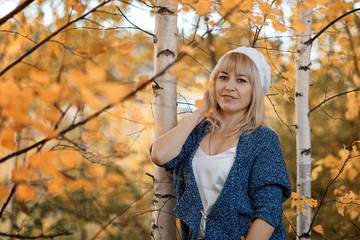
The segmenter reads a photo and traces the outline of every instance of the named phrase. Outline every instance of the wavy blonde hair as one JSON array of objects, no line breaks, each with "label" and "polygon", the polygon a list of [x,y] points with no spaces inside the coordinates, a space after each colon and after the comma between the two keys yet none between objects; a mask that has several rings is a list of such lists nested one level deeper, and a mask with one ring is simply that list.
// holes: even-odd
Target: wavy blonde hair
[{"label": "wavy blonde hair", "polygon": [[234,52],[225,55],[221,58],[213,70],[210,76],[210,80],[213,84],[209,91],[209,96],[208,101],[209,111],[206,118],[212,123],[210,130],[211,133],[222,125],[221,115],[222,111],[216,100],[215,93],[215,81],[217,80],[219,73],[223,72],[227,72],[227,73],[235,71],[236,75],[245,75],[249,80],[252,87],[252,99],[243,119],[239,119],[238,123],[235,124],[233,133],[240,135],[244,133],[252,132],[260,126],[266,126],[264,119],[264,98],[262,88],[260,84],[259,74],[255,64],[253,62],[247,55],[240,53]]}]

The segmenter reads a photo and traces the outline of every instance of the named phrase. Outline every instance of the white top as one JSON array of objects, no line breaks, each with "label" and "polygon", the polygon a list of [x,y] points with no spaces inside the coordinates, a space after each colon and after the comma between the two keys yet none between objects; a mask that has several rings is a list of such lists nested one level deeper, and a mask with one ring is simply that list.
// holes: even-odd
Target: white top
[{"label": "white top", "polygon": [[202,218],[197,236],[197,238],[205,238],[205,227],[206,223],[205,219],[207,214],[209,213],[220,193],[226,180],[232,166],[234,162],[236,154],[236,147],[231,148],[221,153],[212,156],[208,155],[202,151],[200,146],[199,146],[194,156],[192,164],[193,166],[196,181],[199,191],[201,199],[204,209],[204,213]]}]

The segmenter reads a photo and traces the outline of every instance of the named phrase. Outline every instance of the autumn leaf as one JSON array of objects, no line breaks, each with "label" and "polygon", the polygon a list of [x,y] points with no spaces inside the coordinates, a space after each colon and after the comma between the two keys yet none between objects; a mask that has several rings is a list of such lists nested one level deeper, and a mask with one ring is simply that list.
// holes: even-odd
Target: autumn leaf
[{"label": "autumn leaf", "polygon": [[3,202],[5,198],[6,199],[8,197],[9,193],[9,189],[4,187],[0,187],[0,202]]},{"label": "autumn leaf", "polygon": [[126,63],[123,63],[119,65],[118,70],[124,74],[129,74],[133,72],[133,69],[131,65],[130,67],[130,65]]},{"label": "autumn leaf", "polygon": [[134,42],[129,40],[124,40],[118,43],[114,44],[114,48],[115,46],[121,53],[126,54],[130,52],[134,49]]},{"label": "autumn leaf", "polygon": [[313,230],[321,234],[324,234],[324,231],[322,226],[321,225],[317,225],[313,227]]},{"label": "autumn leaf", "polygon": [[93,165],[91,166],[87,168],[86,167],[85,173],[90,176],[92,177],[99,178],[103,176],[105,172],[105,170],[106,170],[104,166],[100,165]]},{"label": "autumn leaf", "polygon": [[44,84],[49,83],[50,81],[50,72],[46,71],[39,70],[35,69],[34,69],[30,71],[30,76],[31,80],[37,83]]},{"label": "autumn leaf", "polygon": [[32,172],[32,170],[26,167],[20,167],[13,170],[12,171],[12,180],[14,183],[25,182],[28,180]]},{"label": "autumn leaf", "polygon": [[1,140],[1,146],[8,149],[12,150],[16,149],[15,134],[16,134],[15,130],[11,127],[9,127],[2,129],[2,131],[0,132]]},{"label": "autumn leaf", "polygon": [[238,4],[242,1],[240,0],[221,0],[220,2],[224,9],[227,11],[234,10],[232,9],[236,7],[234,6],[240,5]]},{"label": "autumn leaf", "polygon": [[17,187],[16,196],[17,200],[21,202],[30,201],[32,201],[36,199],[37,194],[35,190],[30,185],[24,184],[19,184]]},{"label": "autumn leaf", "polygon": [[306,26],[304,25],[306,24],[300,23],[295,23],[297,24],[293,24],[292,26],[295,32],[300,33],[301,33],[307,30]]},{"label": "autumn leaf", "polygon": [[200,0],[194,4],[194,8],[196,9],[196,13],[201,16],[204,15],[208,14],[211,10],[211,8],[213,4],[211,1],[207,0]]},{"label": "autumn leaf", "polygon": [[193,56],[194,54],[194,49],[190,46],[188,46],[182,45],[179,50],[179,52],[182,52],[190,56]]},{"label": "autumn leaf", "polygon": [[43,115],[44,119],[48,121],[52,124],[54,124],[58,122],[61,116],[60,112],[56,109],[46,109],[45,111],[44,109]]},{"label": "autumn leaf", "polygon": [[203,103],[203,100],[198,100],[200,99],[196,100],[195,101],[195,105],[198,109]]},{"label": "autumn leaf", "polygon": [[264,15],[270,14],[272,12],[272,8],[270,4],[266,2],[263,2],[259,4],[259,7],[263,14]]},{"label": "autumn leaf", "polygon": [[60,158],[61,162],[65,167],[67,169],[73,169],[79,167],[81,163],[82,157],[82,156],[78,151],[72,150],[65,150],[60,152]]},{"label": "autumn leaf", "polygon": [[59,135],[58,131],[54,130],[52,130],[47,127],[43,124],[37,121],[33,123],[34,127],[40,132],[42,133],[47,137],[52,138],[54,138]]}]

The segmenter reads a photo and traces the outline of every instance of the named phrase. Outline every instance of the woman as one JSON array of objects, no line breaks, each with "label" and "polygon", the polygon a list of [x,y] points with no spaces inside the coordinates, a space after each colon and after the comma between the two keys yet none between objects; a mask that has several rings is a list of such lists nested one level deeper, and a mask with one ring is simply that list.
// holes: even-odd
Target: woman
[{"label": "woman", "polygon": [[268,92],[270,85],[270,68],[262,54],[253,48],[240,47],[229,52],[222,57],[212,72],[210,78],[214,85],[204,96],[202,105],[180,124],[157,139],[151,147],[151,157],[154,163],[169,170],[169,175],[174,184],[175,194],[177,205],[174,211],[180,219],[183,239],[239,239],[244,236],[248,240],[274,239],[278,240],[287,239],[285,230],[282,224],[282,203],[289,197],[291,192],[289,179],[283,159],[278,137],[275,132],[266,127],[263,119],[264,97]]}]

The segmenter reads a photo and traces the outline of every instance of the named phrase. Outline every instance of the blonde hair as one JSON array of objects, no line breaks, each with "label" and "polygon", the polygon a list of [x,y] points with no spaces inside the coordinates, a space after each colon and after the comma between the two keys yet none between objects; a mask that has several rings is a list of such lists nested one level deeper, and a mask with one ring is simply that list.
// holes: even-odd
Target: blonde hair
[{"label": "blonde hair", "polygon": [[246,55],[241,53],[234,52],[225,55],[221,58],[213,70],[210,76],[210,80],[213,84],[209,92],[208,104],[209,108],[209,113],[207,114],[207,118],[212,124],[210,131],[211,132],[220,127],[222,123],[221,118],[221,110],[215,98],[215,82],[220,72],[234,72],[238,75],[245,75],[249,80],[252,87],[252,99],[243,119],[239,119],[238,123],[234,127],[234,134],[238,134],[241,135],[255,130],[260,126],[266,126],[264,119],[264,97],[262,88],[260,84],[259,73],[253,61]]}]

